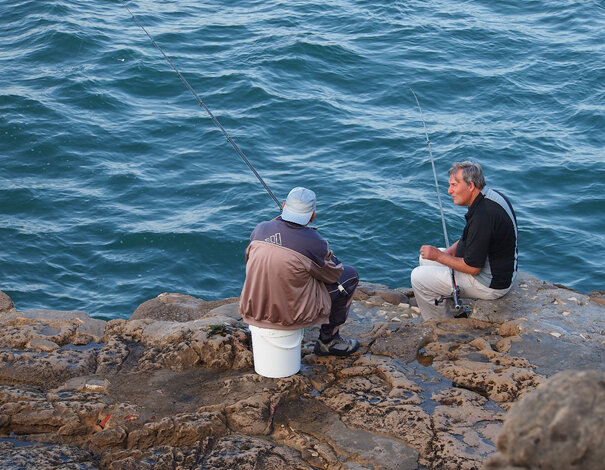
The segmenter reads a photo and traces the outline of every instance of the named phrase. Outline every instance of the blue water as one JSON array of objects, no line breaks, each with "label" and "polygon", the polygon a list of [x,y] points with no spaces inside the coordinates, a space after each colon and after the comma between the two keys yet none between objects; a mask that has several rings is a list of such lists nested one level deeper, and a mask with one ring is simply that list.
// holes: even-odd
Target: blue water
[{"label": "blue water", "polygon": [[[410,88],[419,96],[431,141],[450,237],[455,238],[463,228],[465,208],[454,206],[447,194],[447,171],[452,161],[474,158],[483,165],[489,185],[506,193],[515,205],[520,229],[520,270],[583,292],[605,288],[605,9],[602,1],[365,1],[180,1],[127,3],[281,200],[298,184],[314,189],[319,198],[316,223],[341,261],[356,266],[363,280],[395,287],[407,286],[422,243],[444,244],[428,150],[420,116]],[[0,1],[0,289],[9,294],[20,310],[39,308],[83,310],[101,318],[127,318],[140,303],[166,291],[184,293],[210,300],[239,295],[244,278],[244,254],[249,234],[258,222],[278,215],[277,206],[120,1]]]}]

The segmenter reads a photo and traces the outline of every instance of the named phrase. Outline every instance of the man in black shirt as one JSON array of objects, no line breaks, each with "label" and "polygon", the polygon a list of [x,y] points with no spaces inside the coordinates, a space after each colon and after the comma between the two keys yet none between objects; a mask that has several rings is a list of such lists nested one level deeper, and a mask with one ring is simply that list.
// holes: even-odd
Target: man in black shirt
[{"label": "man in black shirt", "polygon": [[460,239],[444,251],[430,245],[423,245],[420,249],[420,265],[412,271],[411,281],[419,309],[424,320],[435,318],[451,318],[454,314],[447,301],[436,305],[435,300],[450,294],[452,289],[450,268],[454,270],[454,275],[462,297],[488,299],[496,299],[506,294],[510,289],[517,273],[517,225],[515,213],[508,199],[498,192],[485,187],[485,179],[480,165],[475,162],[455,162],[449,172],[449,187],[448,192],[456,205],[467,206],[466,225]]}]

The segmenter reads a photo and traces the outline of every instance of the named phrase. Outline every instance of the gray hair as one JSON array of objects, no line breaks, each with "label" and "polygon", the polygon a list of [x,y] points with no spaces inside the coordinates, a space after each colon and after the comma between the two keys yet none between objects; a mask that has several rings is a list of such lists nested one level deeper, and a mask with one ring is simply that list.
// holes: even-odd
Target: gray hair
[{"label": "gray hair", "polygon": [[472,182],[473,182],[478,189],[481,190],[485,187],[486,183],[481,166],[477,163],[469,161],[462,162],[454,162],[452,166],[449,171],[449,176],[454,175],[459,171],[457,170],[462,170],[462,177],[467,186]]}]

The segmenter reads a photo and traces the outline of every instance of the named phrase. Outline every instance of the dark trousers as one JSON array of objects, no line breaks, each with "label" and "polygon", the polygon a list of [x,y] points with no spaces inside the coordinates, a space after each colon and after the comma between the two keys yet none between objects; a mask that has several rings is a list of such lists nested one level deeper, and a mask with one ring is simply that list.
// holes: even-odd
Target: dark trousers
[{"label": "dark trousers", "polygon": [[339,280],[340,285],[348,292],[346,294],[340,291],[337,283],[331,284],[326,284],[332,303],[329,319],[329,323],[322,325],[320,329],[320,341],[327,342],[338,336],[339,328],[347,319],[355,290],[359,282],[359,276],[357,272],[353,267],[344,265],[344,270]]}]

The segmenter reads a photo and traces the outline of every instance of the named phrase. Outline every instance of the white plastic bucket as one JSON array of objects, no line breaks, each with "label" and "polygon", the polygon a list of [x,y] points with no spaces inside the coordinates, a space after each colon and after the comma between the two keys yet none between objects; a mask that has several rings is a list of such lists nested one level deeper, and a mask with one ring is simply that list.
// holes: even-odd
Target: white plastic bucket
[{"label": "white plastic bucket", "polygon": [[300,369],[301,361],[301,344],[303,336],[303,329],[293,330],[281,330],[261,328],[249,325],[252,336],[252,343],[255,372],[262,376],[273,378],[287,377],[297,373]]}]

